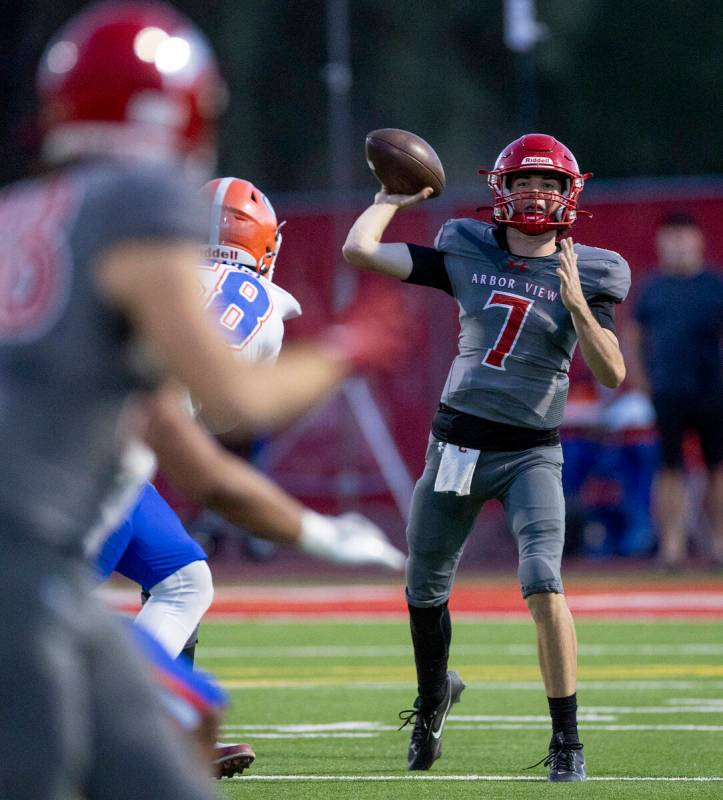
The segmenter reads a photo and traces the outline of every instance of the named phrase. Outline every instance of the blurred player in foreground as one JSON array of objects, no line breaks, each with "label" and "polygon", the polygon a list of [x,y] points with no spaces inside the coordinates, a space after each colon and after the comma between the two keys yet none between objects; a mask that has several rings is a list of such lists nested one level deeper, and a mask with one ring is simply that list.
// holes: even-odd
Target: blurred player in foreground
[{"label": "blurred player in foreground", "polygon": [[459,353],[452,365],[433,424],[424,471],[414,490],[408,532],[407,594],[420,693],[414,708],[401,717],[414,725],[408,753],[409,770],[429,769],[441,753],[442,728],[451,706],[465,687],[457,673],[446,669],[452,632],[447,602],[463,545],[484,502],[500,498],[519,548],[519,581],[537,629],[539,661],[551,712],[553,734],[545,761],[552,781],[580,781],[586,776],[576,717],[576,635],[560,577],[565,515],[561,478],[562,456],[558,431],[567,394],[569,365],[577,343],[596,378],[607,387],[620,385],[626,369],[615,334],[614,305],[625,298],[631,281],[627,264],[617,253],[574,244],[571,239],[557,240],[575,222],[577,201],[585,180],[570,150],[549,135],[528,134],[506,146],[487,176],[494,199],[494,224],[462,218],[446,222],[431,249],[412,244],[380,242],[386,228],[398,209],[412,207],[430,195],[431,187],[413,196],[389,195],[383,189],[352,227],[344,247],[345,259],[357,266],[444,291],[459,302],[461,331]]},{"label": "blurred player in foreground", "polygon": [[[400,570],[404,563],[404,555],[388,542],[382,531],[361,515],[322,516],[303,506],[244,461],[220,448],[193,422],[176,398],[167,394],[155,399],[146,438],[161,458],[161,467],[187,496],[275,542],[295,545],[311,555],[337,563],[372,564]],[[281,244],[280,226],[269,200],[252,184],[242,179],[224,178],[207,184],[212,201],[210,243],[201,250],[205,260],[199,267],[204,303],[221,332],[225,334],[234,353],[249,360],[276,361],[281,347],[285,320],[302,313],[296,300],[271,280]],[[213,586],[204,551],[185,530],[177,515],[149,482],[121,526],[106,541],[96,561],[100,579],[106,579],[114,570],[139,584],[149,597],[135,620],[176,658],[180,653],[193,662],[198,624],[212,602]],[[236,745],[218,744],[219,777],[230,777],[250,764],[248,746],[242,744],[240,756],[235,760]]]},{"label": "blurred player in foreground", "polygon": [[341,327],[341,337],[325,345],[301,347],[273,367],[238,363],[203,315],[194,274],[199,245],[205,238],[204,213],[184,175],[209,173],[215,152],[214,124],[222,107],[223,87],[209,46],[189,21],[164,4],[112,3],[88,7],[60,30],[42,58],[39,75],[44,161],[52,168],[45,176],[8,187],[0,193],[0,256],[3,278],[0,300],[0,451],[4,454],[0,484],[1,614],[4,625],[0,672],[4,700],[0,708],[0,796],[16,800],[67,797],[195,800],[209,796],[208,787],[168,727],[135,650],[102,605],[92,599],[86,559],[124,515],[147,468],[144,452],[129,445],[142,437],[147,421],[146,395],[168,374],[190,389],[211,421],[250,433],[292,419],[340,381],[382,341],[367,342],[361,322]]}]

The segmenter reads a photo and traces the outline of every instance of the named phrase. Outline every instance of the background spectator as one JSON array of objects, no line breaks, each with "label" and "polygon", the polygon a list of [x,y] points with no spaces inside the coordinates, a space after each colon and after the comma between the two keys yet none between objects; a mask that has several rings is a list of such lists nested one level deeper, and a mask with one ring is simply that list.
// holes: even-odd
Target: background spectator
[{"label": "background spectator", "polygon": [[659,558],[662,565],[671,568],[683,563],[687,554],[686,508],[685,436],[690,432],[697,434],[704,462],[709,474],[707,498],[711,530],[711,554],[717,563],[723,563],[723,377],[721,361],[721,334],[723,330],[723,277],[705,265],[705,238],[696,221],[686,213],[675,212],[663,218],[657,229],[655,241],[660,271],[640,290],[631,327],[633,342],[631,365],[642,388],[650,393],[656,412],[661,448],[661,461],[657,477],[653,511],[659,534]]}]

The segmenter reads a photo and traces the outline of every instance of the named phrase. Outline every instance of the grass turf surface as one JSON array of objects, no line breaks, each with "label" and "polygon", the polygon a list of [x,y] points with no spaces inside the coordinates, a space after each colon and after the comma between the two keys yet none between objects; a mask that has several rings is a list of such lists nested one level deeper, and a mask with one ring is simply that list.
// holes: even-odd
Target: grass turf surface
[{"label": "grass turf surface", "polygon": [[[543,798],[583,792],[589,798],[718,798],[723,796],[723,781],[625,781],[620,778],[713,778],[723,776],[723,640],[720,623],[684,621],[607,622],[577,621],[580,646],[580,730],[592,780],[583,785],[561,786],[523,778],[545,778],[545,769],[523,770],[546,754],[549,732],[547,705],[537,666],[533,628],[531,622],[455,622],[450,666],[458,670],[468,686],[449,718],[444,735],[444,755],[427,774],[404,771],[409,728],[396,732],[398,711],[411,707],[415,695],[413,661],[405,622],[319,621],[300,620],[291,622],[214,622],[203,625],[198,666],[213,671],[230,691],[231,703],[222,737],[227,741],[246,741],[253,745],[258,759],[244,777],[218,785],[219,798],[246,797],[323,800],[347,795],[354,798]],[[508,776],[516,780],[482,781],[471,776]],[[309,776],[303,780],[284,780],[282,776]],[[446,774],[458,780],[439,780]]]}]

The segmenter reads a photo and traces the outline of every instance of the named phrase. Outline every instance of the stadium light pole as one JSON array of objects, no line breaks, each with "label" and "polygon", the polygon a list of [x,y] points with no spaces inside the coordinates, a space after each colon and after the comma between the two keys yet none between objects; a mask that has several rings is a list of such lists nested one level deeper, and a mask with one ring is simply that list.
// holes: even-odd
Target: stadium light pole
[{"label": "stadium light pole", "polygon": [[537,73],[534,55],[535,45],[548,36],[548,28],[537,20],[535,0],[504,0],[504,42],[513,55],[516,90],[515,94],[516,100],[519,130],[524,131],[536,131],[539,123],[539,103]]},{"label": "stadium light pole", "polygon": [[353,160],[351,90],[353,82],[350,53],[349,6],[348,0],[326,0],[326,38],[327,62],[323,68],[322,75],[327,88],[328,106],[327,126],[330,160],[330,182],[333,193],[334,210],[333,217],[333,255],[334,275],[332,304],[335,312],[341,311],[351,300],[356,290],[356,275],[340,256],[346,230],[344,213],[340,213],[345,195],[352,188],[353,174]]},{"label": "stadium light pole", "polygon": [[[326,36],[327,62],[322,71],[328,94],[328,120],[327,125],[330,159],[330,180],[334,205],[332,222],[333,254],[333,269],[332,309],[336,313],[341,311],[356,297],[359,274],[341,258],[341,249],[352,220],[346,208],[347,193],[353,188],[355,155],[351,102],[352,75],[348,0],[326,0]],[[401,516],[406,522],[413,486],[413,482],[379,407],[366,380],[361,377],[352,377],[345,382],[342,391],[348,406],[345,413],[337,407],[337,425],[340,431],[344,429],[347,419],[355,420],[363,438],[370,450]],[[342,497],[359,497],[361,493],[355,455],[346,448],[338,448],[339,463],[338,492]]]}]

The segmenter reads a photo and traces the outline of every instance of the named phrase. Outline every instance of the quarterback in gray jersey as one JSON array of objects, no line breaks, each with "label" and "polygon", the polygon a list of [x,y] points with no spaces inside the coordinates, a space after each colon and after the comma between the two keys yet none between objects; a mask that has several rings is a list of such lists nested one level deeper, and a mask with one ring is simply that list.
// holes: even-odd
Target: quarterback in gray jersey
[{"label": "quarterback in gray jersey", "polygon": [[408,754],[409,770],[428,770],[441,753],[441,733],[451,705],[458,701],[464,685],[458,673],[448,670],[451,624],[447,603],[458,561],[476,516],[487,499],[502,501],[509,526],[518,543],[520,588],[536,625],[540,665],[552,719],[552,737],[545,762],[551,781],[581,781],[586,777],[583,749],[577,731],[575,626],[564,597],[560,569],[564,538],[564,500],[561,482],[562,456],[558,429],[567,397],[569,365],[578,344],[589,367],[602,384],[616,388],[625,377],[625,366],[615,333],[614,307],[625,299],[631,282],[628,265],[618,253],[577,244],[561,236],[576,220],[578,199],[586,178],[569,149],[548,134],[527,134],[503,149],[492,171],[484,171],[494,198],[493,224],[469,219],[451,219],[441,228],[433,247],[380,241],[396,210],[413,206],[430,196],[431,187],[411,196],[389,195],[383,186],[374,203],[355,221],[344,247],[345,258],[356,266],[445,291],[458,301],[460,322],[459,351],[450,368],[431,433],[424,472],[415,487],[408,529],[407,596],[418,681],[418,696],[413,709],[399,716],[413,725]]}]

